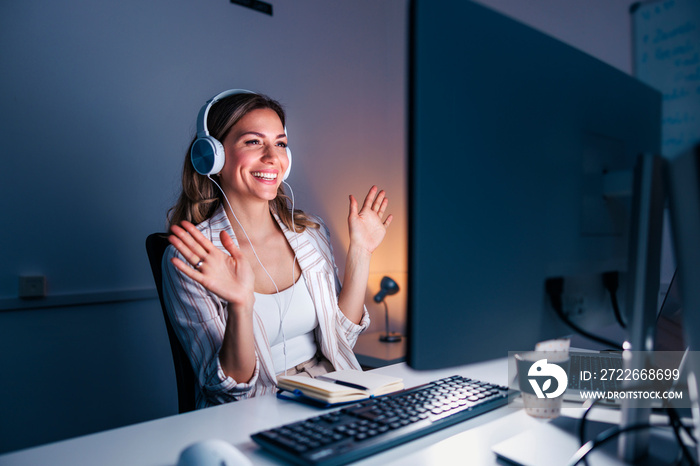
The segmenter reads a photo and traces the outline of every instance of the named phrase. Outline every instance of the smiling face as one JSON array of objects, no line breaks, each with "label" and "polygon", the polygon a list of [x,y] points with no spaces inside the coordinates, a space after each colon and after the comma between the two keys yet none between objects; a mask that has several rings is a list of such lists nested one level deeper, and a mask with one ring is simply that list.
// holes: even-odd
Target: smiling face
[{"label": "smiling face", "polygon": [[289,164],[286,148],[287,139],[281,119],[274,110],[265,108],[250,111],[233,126],[222,142],[227,157],[220,175],[224,189],[240,200],[259,200],[269,201],[275,199],[277,191]]}]

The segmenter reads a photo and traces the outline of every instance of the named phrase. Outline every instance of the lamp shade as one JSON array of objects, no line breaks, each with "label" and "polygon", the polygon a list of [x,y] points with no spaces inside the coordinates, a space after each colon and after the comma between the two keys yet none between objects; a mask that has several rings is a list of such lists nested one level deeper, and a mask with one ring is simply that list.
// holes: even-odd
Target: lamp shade
[{"label": "lamp shade", "polygon": [[399,287],[397,283],[391,278],[385,275],[380,282],[380,291],[373,297],[374,301],[378,303],[382,302],[387,295],[392,295],[398,293]]}]

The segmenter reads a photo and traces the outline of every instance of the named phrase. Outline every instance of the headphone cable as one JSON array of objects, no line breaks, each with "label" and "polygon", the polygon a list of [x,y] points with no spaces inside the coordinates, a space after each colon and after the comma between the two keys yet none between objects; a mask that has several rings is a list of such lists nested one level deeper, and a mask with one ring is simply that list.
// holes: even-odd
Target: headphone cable
[{"label": "headphone cable", "polygon": [[[293,280],[292,289],[292,294],[288,300],[286,308],[283,313],[279,288],[272,277],[263,264],[256,251],[245,229],[237,217],[225,193],[219,184],[209,175],[206,176],[219,188],[235,220],[243,232],[246,239],[250,245],[254,255],[261,267],[272,283],[276,290],[275,297],[275,301],[277,302],[280,320],[280,324],[279,329],[282,335],[283,342],[284,368],[285,375],[287,375],[287,353],[286,336],[283,327],[283,320],[290,307],[293,298],[295,281],[294,280],[294,269],[297,258],[296,249],[292,265],[292,276]],[[295,234],[296,232],[293,221],[294,198],[292,192],[292,224]],[[290,184],[284,183],[288,186]],[[298,247],[298,238],[297,245]]]}]

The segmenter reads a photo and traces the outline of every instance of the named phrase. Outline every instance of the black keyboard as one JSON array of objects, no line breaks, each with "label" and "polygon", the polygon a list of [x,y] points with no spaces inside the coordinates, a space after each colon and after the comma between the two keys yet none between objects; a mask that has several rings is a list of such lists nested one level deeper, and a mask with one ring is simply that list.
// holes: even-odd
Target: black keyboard
[{"label": "black keyboard", "polygon": [[262,447],[287,460],[299,464],[324,465],[338,465],[345,464],[390,448],[466,420],[506,404],[508,400],[508,388],[459,376],[452,376],[410,389],[348,405],[344,408],[272,429],[253,434],[252,439]]}]

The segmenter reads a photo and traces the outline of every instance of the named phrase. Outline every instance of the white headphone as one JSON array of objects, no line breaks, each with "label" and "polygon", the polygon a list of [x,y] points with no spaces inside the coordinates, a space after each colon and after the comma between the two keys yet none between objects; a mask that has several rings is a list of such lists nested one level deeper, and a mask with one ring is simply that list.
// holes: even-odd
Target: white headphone
[{"label": "white headphone", "polygon": [[[200,110],[197,121],[197,137],[191,148],[190,157],[192,163],[196,171],[205,176],[218,174],[223,168],[225,161],[225,152],[222,143],[214,137],[210,136],[207,125],[207,120],[209,111],[212,105],[223,98],[233,95],[240,94],[255,94],[254,92],[243,89],[232,89],[220,93],[210,99]],[[286,171],[282,180],[287,180],[291,169],[292,161],[292,155],[288,145],[286,149],[289,163]],[[284,127],[285,134],[287,134],[286,126]]]}]

